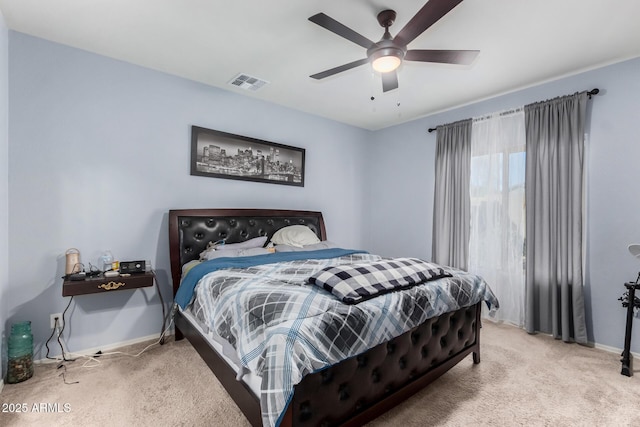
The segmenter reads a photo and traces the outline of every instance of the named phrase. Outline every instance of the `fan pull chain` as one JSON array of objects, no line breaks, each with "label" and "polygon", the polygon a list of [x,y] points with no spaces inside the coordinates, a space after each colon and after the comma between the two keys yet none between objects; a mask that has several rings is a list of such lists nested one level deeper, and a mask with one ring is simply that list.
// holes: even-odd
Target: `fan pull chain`
[{"label": "fan pull chain", "polygon": [[398,113],[398,117],[402,117],[401,100],[400,85],[398,85],[398,87],[396,90],[396,106]]},{"label": "fan pull chain", "polygon": [[372,110],[370,110],[374,113],[377,112],[375,100],[376,100],[375,94],[377,85],[376,86],[377,81],[375,73],[372,68],[371,70],[370,77],[370,92],[371,94],[370,99],[372,103]]}]

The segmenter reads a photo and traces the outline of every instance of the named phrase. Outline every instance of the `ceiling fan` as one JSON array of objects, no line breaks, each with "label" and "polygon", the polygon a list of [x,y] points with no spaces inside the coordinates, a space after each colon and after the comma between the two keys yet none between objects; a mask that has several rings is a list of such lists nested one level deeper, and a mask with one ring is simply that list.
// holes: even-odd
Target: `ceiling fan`
[{"label": "ceiling fan", "polygon": [[479,50],[407,50],[407,45],[459,4],[463,0],[429,0],[400,31],[395,37],[390,36],[389,29],[396,17],[396,12],[392,10],[384,10],[377,15],[378,22],[385,30],[381,40],[377,42],[372,41],[323,13],[319,13],[309,18],[310,21],[344,38],[365,48],[367,57],[309,76],[319,80],[370,62],[374,70],[381,72],[383,93],[398,88],[397,68],[401,65],[403,60],[468,65],[478,56]]}]

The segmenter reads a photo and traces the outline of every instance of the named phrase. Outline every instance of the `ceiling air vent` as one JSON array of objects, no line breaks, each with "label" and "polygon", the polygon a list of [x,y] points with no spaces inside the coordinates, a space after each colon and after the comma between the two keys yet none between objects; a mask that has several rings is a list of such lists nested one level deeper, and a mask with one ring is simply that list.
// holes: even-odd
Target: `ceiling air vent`
[{"label": "ceiling air vent", "polygon": [[241,73],[239,74],[230,81],[229,84],[246,90],[256,91],[270,82]]}]

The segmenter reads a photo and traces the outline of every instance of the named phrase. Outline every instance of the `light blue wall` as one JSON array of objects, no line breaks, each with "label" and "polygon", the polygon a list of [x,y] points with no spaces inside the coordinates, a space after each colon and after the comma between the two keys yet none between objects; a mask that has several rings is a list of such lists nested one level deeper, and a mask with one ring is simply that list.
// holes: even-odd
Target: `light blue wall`
[{"label": "light blue wall", "polygon": [[[370,189],[366,203],[371,206],[368,228],[377,231],[368,233],[367,247],[374,252],[390,255],[407,254],[431,259],[431,227],[433,203],[435,142],[436,133],[427,133],[427,128],[460,120],[597,87],[602,91],[589,102],[591,122],[586,128],[589,134],[587,168],[586,213],[587,223],[586,288],[588,323],[591,341],[607,346],[621,349],[624,343],[625,311],[617,299],[624,291],[623,283],[636,278],[640,265],[627,251],[627,244],[640,241],[640,195],[638,174],[640,154],[639,131],[640,117],[640,59],[634,59],[502,96],[376,132],[367,158],[373,166],[369,171]],[[640,352],[640,323],[635,320],[632,351]]]},{"label": "light blue wall", "polygon": [[[151,259],[156,268],[165,301],[170,300],[167,212],[171,208],[244,207],[323,210],[329,238],[347,247],[363,247],[363,231],[359,220],[364,213],[364,151],[370,132],[228,92],[14,32],[9,32],[10,123],[9,168],[9,228],[8,321],[31,319],[39,357],[45,356],[42,344],[49,334],[49,314],[63,311],[69,299],[60,296],[66,249],[79,248],[84,263],[96,263],[101,251],[109,248],[119,260]],[[189,171],[191,124],[299,147],[306,148],[306,177],[305,188],[190,176]],[[67,317],[71,319],[68,337],[69,348],[76,351],[121,342],[160,332],[161,308],[155,288],[75,297]]]},{"label": "light blue wall", "polygon": [[9,245],[7,237],[9,228],[8,217],[8,189],[9,185],[8,166],[8,72],[8,31],[2,14],[0,11],[0,237],[0,282],[0,378],[4,378],[5,366],[5,360],[4,351],[6,339],[5,335],[5,321],[7,316],[8,262],[8,251]]},{"label": "light blue wall", "polygon": [[[9,229],[0,257],[8,266],[0,278],[0,321],[5,328],[13,321],[32,319],[39,357],[43,357],[42,343],[49,334],[49,314],[62,311],[69,299],[60,297],[65,249],[77,246],[85,262],[96,263],[101,250],[108,249],[122,259],[152,259],[166,300],[170,299],[166,213],[168,209],[190,207],[264,207],[323,210],[330,238],[345,246],[361,247],[382,255],[431,257],[431,231],[435,134],[426,133],[429,127],[595,87],[603,91],[590,104],[587,210],[588,226],[586,288],[590,338],[599,344],[621,348],[624,334],[624,312],[618,300],[624,282],[635,278],[640,266],[626,251],[626,244],[640,240],[637,214],[640,202],[634,179],[639,150],[634,124],[640,119],[638,104],[640,60],[629,61],[521,91],[376,132],[362,130],[21,34],[9,31],[9,102],[4,94],[0,99],[0,121],[10,111],[8,140],[0,134],[0,162],[10,170],[0,180],[0,190],[8,187],[8,207],[0,208],[1,230]],[[192,124],[307,148],[306,186],[302,188],[189,176],[189,132]],[[75,350],[103,346],[158,333],[161,313],[157,292],[148,289],[74,298],[70,311],[69,348]],[[640,352],[640,332],[636,322],[633,349]],[[0,79],[6,80],[7,58],[0,59]],[[6,46],[7,30],[1,29],[0,42]]]}]

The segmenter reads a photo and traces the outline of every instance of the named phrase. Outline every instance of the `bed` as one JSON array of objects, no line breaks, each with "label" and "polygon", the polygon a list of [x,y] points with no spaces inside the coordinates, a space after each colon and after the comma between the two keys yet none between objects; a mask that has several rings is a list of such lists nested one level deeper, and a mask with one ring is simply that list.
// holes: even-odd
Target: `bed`
[{"label": "bed", "polygon": [[[441,290],[434,288],[441,281],[448,283],[473,281],[479,287],[475,299],[464,297],[469,304],[458,301],[456,309],[423,319],[405,331],[354,354],[342,348],[339,353],[348,355],[339,360],[330,350],[317,356],[300,378],[294,378],[290,393],[280,396],[275,415],[266,415],[270,393],[261,392],[258,384],[268,374],[252,375],[244,364],[246,353],[241,353],[242,339],[235,340],[224,334],[222,338],[206,325],[201,314],[209,303],[193,303],[180,309],[174,309],[175,333],[176,340],[187,338],[219,380],[253,426],[268,425],[292,426],[339,425],[351,426],[362,425],[397,405],[438,378],[470,354],[475,364],[480,363],[480,318],[482,301],[495,310],[499,303],[482,279],[451,269],[439,270],[445,277],[434,275],[430,285],[439,297]],[[293,225],[302,225],[309,228],[323,242],[328,240],[321,212],[305,211],[256,209],[187,209],[169,211],[169,235],[171,268],[175,300],[184,300],[183,266],[194,263],[212,242],[237,243],[251,241],[263,235],[268,242],[277,231]],[[283,271],[292,270],[291,265],[305,274],[306,269],[339,261],[347,263],[365,260],[376,256],[364,252],[338,249],[307,252],[313,255],[309,261],[303,251],[290,254],[291,258],[283,258]],[[247,279],[243,267],[232,263],[227,266],[223,263],[211,273],[214,290],[216,281],[254,282],[253,278]],[[387,293],[350,306],[361,312],[385,299],[400,297],[419,305],[421,300],[415,296],[408,297],[402,294],[424,287],[414,286],[406,290]],[[295,287],[311,293],[333,305],[331,309],[321,308],[322,314],[340,311],[343,304],[327,291],[313,286],[300,286]],[[281,265],[270,260],[270,254],[250,258],[269,258],[249,268],[253,272]],[[206,289],[203,279],[198,279],[196,289]],[[263,355],[255,358],[262,364],[268,358]],[[287,370],[294,362],[282,361]],[[308,345],[316,352],[321,345]],[[229,355],[237,348],[239,357]],[[190,272],[185,277],[185,282],[194,275]],[[372,258],[379,264],[386,259]],[[355,348],[366,344],[358,343]],[[326,366],[316,360],[321,359]]]}]

